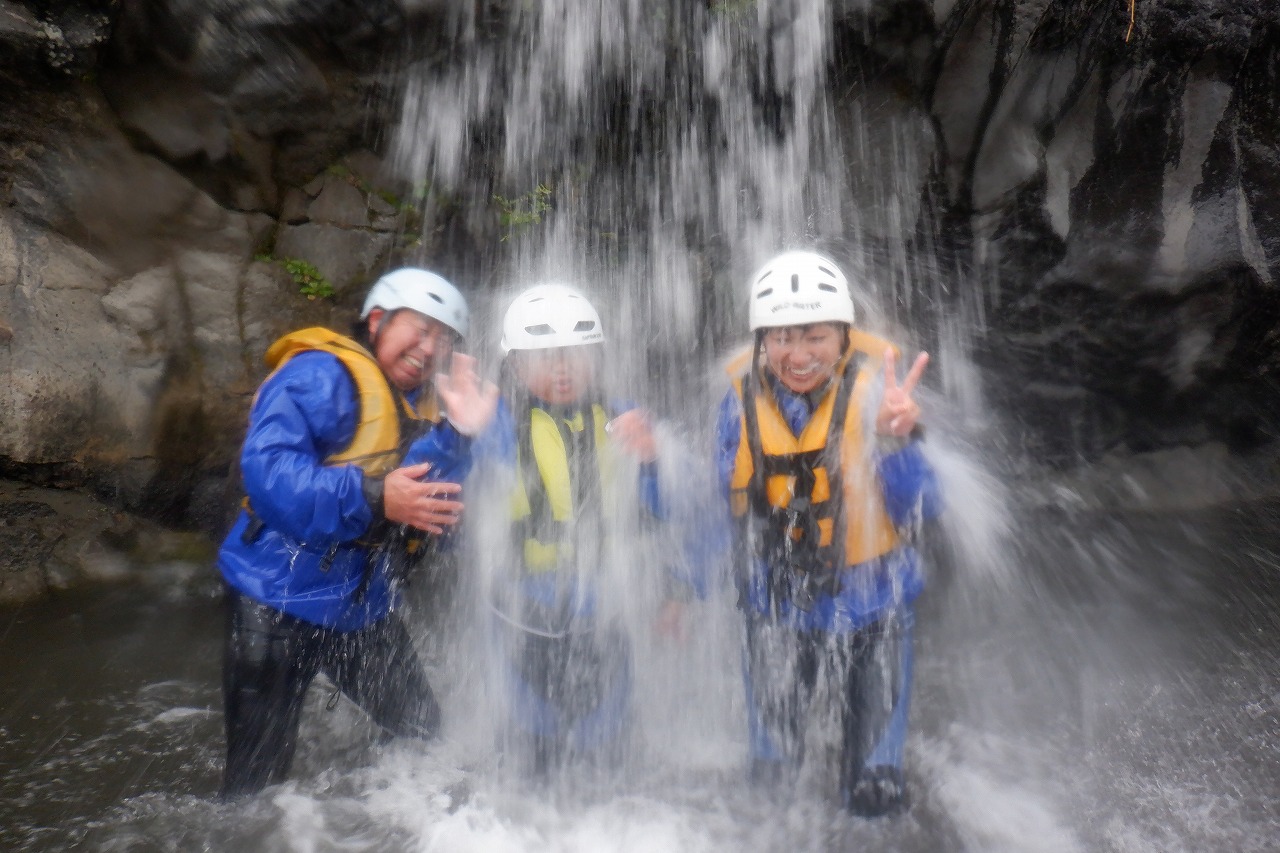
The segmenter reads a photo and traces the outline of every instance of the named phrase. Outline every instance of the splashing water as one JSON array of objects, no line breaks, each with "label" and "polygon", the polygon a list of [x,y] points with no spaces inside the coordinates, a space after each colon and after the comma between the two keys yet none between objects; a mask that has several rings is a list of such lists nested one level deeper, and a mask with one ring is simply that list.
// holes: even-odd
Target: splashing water
[{"label": "splashing water", "polygon": [[[329,710],[323,684],[309,698],[293,780],[237,807],[216,804],[168,764],[193,766],[212,792],[221,748],[197,683],[216,684],[216,672],[171,685],[149,672],[140,688],[121,687],[96,724],[117,735],[77,739],[59,761],[63,730],[41,728],[26,775],[9,775],[24,817],[0,829],[0,846],[30,851],[84,843],[101,850],[192,849],[502,851],[938,850],[1021,851],[1268,849],[1280,832],[1274,793],[1280,790],[1280,671],[1274,646],[1280,597],[1274,506],[1144,517],[1100,511],[1068,488],[1068,510],[1024,506],[1006,476],[1015,466],[968,357],[968,341],[982,317],[980,296],[931,256],[929,235],[917,233],[929,122],[876,79],[832,92],[832,4],[815,0],[667,4],[549,0],[532,3],[458,5],[451,62],[442,68],[425,59],[408,82],[393,158],[406,179],[423,188],[424,237],[452,197],[498,198],[508,226],[476,268],[501,286],[479,297],[473,351],[494,363],[498,320],[510,294],[538,280],[574,281],[591,294],[605,316],[608,388],[649,405],[662,417],[663,473],[678,520],[703,518],[711,501],[711,412],[727,384],[717,363],[746,336],[741,282],[764,258],[787,246],[816,245],[836,256],[858,284],[859,323],[910,348],[928,340],[936,358],[927,377],[928,452],[943,482],[949,510],[927,541],[932,577],[920,609],[916,685],[907,765],[916,800],[908,815],[887,821],[855,821],[832,803],[820,761],[788,792],[748,788],[740,622],[727,589],[688,605],[686,642],[664,641],[653,628],[673,539],[698,530],[615,538],[600,581],[603,604],[630,637],[634,660],[633,734],[615,772],[570,771],[541,785],[509,771],[494,743],[502,727],[503,685],[491,670],[489,598],[506,576],[491,544],[505,538],[505,500],[469,496],[470,534],[446,611],[415,587],[408,614],[446,707],[446,734],[440,743],[379,742],[369,723],[344,700]],[[113,756],[163,764],[84,800],[63,792],[63,774],[110,768]],[[46,700],[29,684],[7,687],[3,707],[29,710]],[[216,642],[190,640],[195,660],[217,661]],[[0,727],[8,751],[25,729],[11,720]],[[166,643],[171,624],[138,641]]]}]

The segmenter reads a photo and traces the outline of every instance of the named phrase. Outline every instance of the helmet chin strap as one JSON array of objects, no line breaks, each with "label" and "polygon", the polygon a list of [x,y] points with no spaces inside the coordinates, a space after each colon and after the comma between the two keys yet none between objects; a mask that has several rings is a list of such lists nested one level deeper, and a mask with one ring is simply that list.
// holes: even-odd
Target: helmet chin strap
[{"label": "helmet chin strap", "polygon": [[753,356],[750,367],[752,381],[761,389],[765,389],[764,377],[764,373],[761,366],[762,357],[764,353],[764,342],[767,329],[761,328],[756,330],[755,335],[755,346]]}]

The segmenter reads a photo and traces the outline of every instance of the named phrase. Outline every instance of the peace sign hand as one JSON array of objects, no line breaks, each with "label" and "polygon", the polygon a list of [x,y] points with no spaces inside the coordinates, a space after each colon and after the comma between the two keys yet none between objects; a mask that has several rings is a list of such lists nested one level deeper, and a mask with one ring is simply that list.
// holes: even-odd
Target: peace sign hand
[{"label": "peace sign hand", "polygon": [[449,375],[437,374],[435,378],[436,389],[450,421],[459,432],[468,436],[474,436],[485,428],[495,413],[500,390],[491,382],[483,382],[483,388],[475,370],[476,358],[455,352],[452,356]]},{"label": "peace sign hand", "polygon": [[896,371],[896,358],[892,349],[886,349],[884,356],[885,376],[883,397],[875,422],[876,434],[904,437],[912,433],[920,414],[920,406],[912,399],[912,394],[922,375],[930,357],[926,352],[920,352],[900,387],[897,382]]}]

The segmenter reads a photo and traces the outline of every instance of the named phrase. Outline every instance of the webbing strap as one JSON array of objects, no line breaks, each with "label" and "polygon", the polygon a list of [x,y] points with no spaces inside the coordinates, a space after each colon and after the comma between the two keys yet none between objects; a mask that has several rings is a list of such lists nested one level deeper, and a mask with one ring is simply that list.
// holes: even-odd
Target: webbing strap
[{"label": "webbing strap", "polygon": [[749,372],[742,382],[742,400],[745,435],[752,462],[752,478],[747,490],[749,505],[752,511],[758,515],[765,515],[768,510],[766,486],[765,459],[756,408],[757,384],[764,381],[757,367]]},{"label": "webbing strap", "polygon": [[532,441],[532,404],[527,404],[516,419],[519,473],[530,509],[528,523],[533,530],[546,530],[554,520],[541,473],[538,468]]},{"label": "webbing strap", "polygon": [[595,430],[595,410],[593,405],[589,404],[584,408],[573,414],[582,418],[583,429],[576,432],[569,429],[568,418],[552,414],[552,418],[558,429],[566,450],[568,461],[574,519],[582,518],[583,514],[600,505],[600,482]]},{"label": "webbing strap", "polygon": [[839,568],[845,561],[844,549],[848,528],[848,521],[844,508],[842,457],[841,449],[849,415],[849,402],[865,356],[860,352],[855,351],[845,364],[829,424],[825,449],[827,453],[826,467],[829,494],[827,503],[831,509],[827,517],[833,518],[833,527],[830,547],[833,565]]},{"label": "webbing strap", "polygon": [[[750,509],[757,517],[767,520],[764,545],[771,563],[777,562],[771,577],[770,597],[790,599],[804,609],[811,605],[813,593],[832,584],[843,561],[844,541],[847,531],[842,483],[841,449],[849,415],[850,401],[862,360],[861,353],[853,353],[846,362],[839,377],[824,446],[820,449],[765,456],[756,409],[756,396],[762,388],[758,372],[754,371],[743,380],[744,426],[754,469],[748,493]],[[765,483],[769,476],[795,476],[791,500],[786,508],[772,507],[768,501]],[[828,498],[816,506],[812,501],[818,467],[824,468],[827,476]],[[818,520],[833,519],[832,537],[829,545],[821,548]]]},{"label": "webbing strap", "polygon": [[[517,437],[520,475],[531,513],[519,526],[525,538],[547,543],[565,540],[564,528],[568,522],[581,530],[581,519],[597,512],[602,500],[595,429],[595,405],[591,401],[573,413],[551,410],[528,401],[523,408],[523,417],[517,418]],[[564,521],[555,519],[545,483],[534,451],[532,437],[533,408],[538,408],[548,416],[557,428],[565,448],[570,484],[571,517]],[[580,414],[584,428],[579,431],[570,430],[567,421]]]}]

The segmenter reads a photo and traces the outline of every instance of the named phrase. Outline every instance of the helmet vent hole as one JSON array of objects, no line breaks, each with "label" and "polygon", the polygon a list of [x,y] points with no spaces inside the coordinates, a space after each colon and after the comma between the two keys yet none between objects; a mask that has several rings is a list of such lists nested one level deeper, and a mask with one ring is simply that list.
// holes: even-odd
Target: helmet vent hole
[{"label": "helmet vent hole", "polygon": [[799,288],[799,275],[794,273],[791,277],[791,289],[793,293],[798,292]]},{"label": "helmet vent hole", "polygon": [[525,332],[532,336],[540,336],[552,334],[555,332],[550,325],[544,323],[525,327]]},{"label": "helmet vent hole", "polygon": [[437,302],[437,303],[444,304],[444,300],[440,296],[435,293],[430,293],[429,291],[428,296]]},{"label": "helmet vent hole", "polygon": [[595,328],[595,322],[590,320],[582,320],[576,324],[573,330],[575,332],[581,332],[588,331]]},{"label": "helmet vent hole", "polygon": [[838,289],[834,285],[827,283],[819,283],[817,287],[821,290],[834,293],[838,293]]},{"label": "helmet vent hole", "polygon": [[773,288],[768,288],[757,293],[756,298],[758,299],[763,298],[769,295],[773,292]]},{"label": "helmet vent hole", "polygon": [[818,269],[827,275],[832,277],[836,277],[836,273],[829,269],[819,265]]}]

